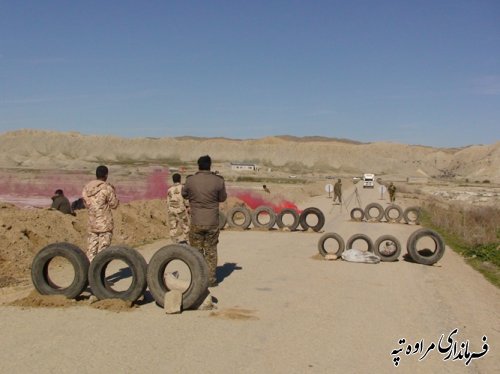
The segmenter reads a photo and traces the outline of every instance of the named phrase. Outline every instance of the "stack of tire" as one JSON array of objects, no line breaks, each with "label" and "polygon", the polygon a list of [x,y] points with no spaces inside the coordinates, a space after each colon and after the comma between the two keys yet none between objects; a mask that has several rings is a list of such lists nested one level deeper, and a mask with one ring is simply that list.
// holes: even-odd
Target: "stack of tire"
[{"label": "stack of tire", "polygon": [[[99,300],[108,299],[119,299],[131,302],[137,301],[144,293],[148,287],[157,304],[163,307],[165,294],[169,291],[164,275],[167,265],[174,260],[180,260],[189,268],[191,275],[191,281],[188,287],[183,293],[183,309],[196,309],[208,294],[208,271],[206,263],[199,251],[192,247],[174,244],[162,247],[155,253],[148,264],[140,253],[136,249],[119,246],[112,246],[101,252],[90,263],[84,252],[78,246],[68,243],[54,243],[45,247],[38,252],[32,263],[31,276],[35,288],[41,295],[63,295],[69,298],[76,298],[90,285],[92,292]],[[114,289],[106,277],[106,269],[113,260],[119,260],[124,262],[130,270],[132,280],[130,285],[126,290],[120,291]],[[49,264],[55,257],[61,257],[67,260],[72,265],[74,272],[74,278],[69,286],[61,287],[53,282],[49,273]]]},{"label": "stack of tire", "polygon": [[[270,206],[258,206],[255,210],[251,211],[242,206],[235,206],[226,213],[219,212],[219,228],[222,229],[227,225],[232,228],[247,230],[252,223],[254,228],[271,230],[276,225],[281,229],[287,229],[291,231],[297,230],[299,224],[304,231],[311,229],[316,232],[320,231],[323,227],[325,223],[325,217],[323,213],[320,209],[314,207],[306,208],[299,214],[296,210],[287,208],[282,210],[277,214]],[[317,222],[313,225],[309,224],[308,218],[311,214],[317,217]],[[266,221],[261,220],[262,216],[268,217]],[[291,217],[291,222],[288,222],[288,217]],[[237,217],[243,218],[238,220]]]},{"label": "stack of tire", "polygon": [[[350,213],[351,219],[360,222],[364,220],[371,222],[381,222],[385,217],[385,221],[391,223],[399,223],[403,219],[408,224],[420,225],[421,209],[415,206],[409,207],[403,210],[399,205],[391,204],[384,209],[380,203],[370,203],[364,209],[360,208],[353,208]],[[377,214],[373,214],[375,210]]]},{"label": "stack of tire", "polygon": [[[401,245],[398,239],[391,235],[382,235],[373,243],[370,237],[364,234],[355,234],[350,237],[346,244],[340,234],[331,232],[333,233],[326,233],[319,239],[318,246],[318,251],[323,257],[329,254],[334,254],[339,258],[347,246],[348,250],[353,247],[353,243],[360,240],[364,242],[367,247],[367,251],[376,254],[383,262],[392,262],[397,260],[401,253]],[[408,254],[413,261],[420,264],[431,265],[440,260],[444,254],[445,248],[445,243],[441,236],[433,230],[422,228],[414,232],[408,237],[407,244],[407,250]],[[430,237],[436,246],[434,251],[427,250],[419,250],[417,244],[424,237]],[[335,252],[331,252],[326,249],[326,242],[333,239],[337,244]]]}]

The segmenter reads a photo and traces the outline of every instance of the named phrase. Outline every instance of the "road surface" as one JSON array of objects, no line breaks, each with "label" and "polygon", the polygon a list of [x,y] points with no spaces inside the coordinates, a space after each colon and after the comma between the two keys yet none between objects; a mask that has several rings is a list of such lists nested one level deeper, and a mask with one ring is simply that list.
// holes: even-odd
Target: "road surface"
[{"label": "road surface", "polygon": [[[249,230],[243,231],[222,231],[219,246],[220,286],[210,290],[217,302],[215,311],[186,311],[178,315],[168,315],[151,300],[128,312],[117,313],[84,306],[65,308],[26,308],[0,306],[0,372],[75,373],[130,373],[145,372],[184,373],[376,373],[494,373],[500,368],[500,292],[448,248],[443,258],[433,266],[425,266],[400,259],[394,263],[365,264],[321,260],[318,255],[317,242],[323,233],[267,231]],[[406,239],[418,226],[402,224],[352,222],[348,211],[356,205],[352,187],[344,189],[344,201],[350,200],[350,207],[333,205],[326,195],[313,197],[299,208],[318,207],[326,214],[325,232],[338,232],[346,240],[352,234],[363,233],[375,240],[379,235],[392,234],[400,240],[406,254]],[[489,352],[465,365],[465,359],[456,359],[461,342],[469,341],[468,351],[479,355],[487,343]],[[442,348],[446,348],[448,335],[457,348],[451,358],[435,349],[419,360],[434,342],[436,347],[442,334]],[[363,204],[379,202],[386,206],[388,200],[380,200],[379,189],[365,190],[360,188],[359,195]],[[169,241],[162,241],[142,247],[141,251],[148,261],[154,252]],[[0,300],[9,300],[9,290],[2,290]],[[412,349],[409,355],[405,353],[408,343]],[[401,349],[402,353],[391,355],[391,351]],[[394,365],[395,357],[399,357],[398,367]]]}]

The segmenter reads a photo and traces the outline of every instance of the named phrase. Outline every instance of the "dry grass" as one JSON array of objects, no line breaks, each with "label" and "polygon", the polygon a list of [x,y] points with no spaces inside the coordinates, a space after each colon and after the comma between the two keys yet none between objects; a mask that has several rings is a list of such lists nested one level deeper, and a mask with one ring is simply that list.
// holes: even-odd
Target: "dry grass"
[{"label": "dry grass", "polygon": [[500,235],[500,208],[492,206],[488,207],[469,206],[459,202],[444,202],[434,198],[427,200],[424,204],[424,208],[428,214],[432,224],[443,229],[447,232],[458,237],[465,245],[472,246],[492,244],[498,242]]},{"label": "dry grass", "polygon": [[489,281],[500,288],[500,207],[486,207],[472,206],[457,202],[446,202],[436,199],[430,199],[424,203],[424,224],[437,230],[444,236],[445,240],[454,250],[463,255],[469,264],[484,275]]}]

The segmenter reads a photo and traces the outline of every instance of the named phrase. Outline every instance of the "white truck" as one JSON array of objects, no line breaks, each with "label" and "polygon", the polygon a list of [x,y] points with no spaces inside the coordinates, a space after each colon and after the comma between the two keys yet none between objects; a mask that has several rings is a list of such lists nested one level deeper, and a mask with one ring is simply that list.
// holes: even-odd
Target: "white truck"
[{"label": "white truck", "polygon": [[363,176],[363,188],[374,188],[374,185],[375,175],[370,173],[365,173]]}]

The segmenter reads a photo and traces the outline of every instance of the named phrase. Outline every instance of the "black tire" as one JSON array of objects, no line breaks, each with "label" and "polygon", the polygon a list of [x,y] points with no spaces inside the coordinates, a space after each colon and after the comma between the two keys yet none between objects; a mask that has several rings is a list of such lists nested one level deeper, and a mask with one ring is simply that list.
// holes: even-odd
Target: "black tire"
[{"label": "black tire", "polygon": [[226,216],[223,212],[219,210],[219,226],[218,224],[219,230],[222,230],[225,226],[227,222]]},{"label": "black tire", "polygon": [[[412,259],[416,262],[420,264],[428,265],[432,265],[438,261],[443,257],[445,250],[445,244],[443,238],[436,232],[432,230],[423,228],[418,230],[417,230],[410,235],[407,242],[407,249],[408,253]],[[435,251],[431,255],[427,256],[418,251],[417,247],[417,243],[421,238],[429,236],[434,242],[436,246]]]},{"label": "black tire", "polygon": [[[382,206],[380,204],[376,203],[370,203],[365,207],[364,214],[367,221],[374,222],[380,222],[381,220],[384,216],[384,210]],[[377,209],[379,213],[378,214],[377,216],[372,216],[370,213],[371,209],[373,209],[373,208]]]},{"label": "black tire", "polygon": [[183,293],[182,305],[183,309],[195,309],[201,304],[208,293],[208,267],[203,257],[198,250],[192,247],[173,244],[162,247],[154,254],[150,261],[148,266],[147,279],[150,292],[158,305],[164,308],[164,298],[166,293],[169,289],[164,279],[164,273],[167,266],[172,260],[181,260],[186,264],[191,273],[191,282],[189,286]]},{"label": "black tire", "polygon": [[[386,221],[391,223],[395,223],[400,222],[403,217],[403,212],[402,208],[398,205],[394,204],[390,204],[385,210],[385,213],[384,213]],[[392,211],[397,211],[398,215],[395,217],[391,217],[391,212],[394,212]]]},{"label": "black tire", "polygon": [[[345,249],[345,244],[343,239],[339,234],[335,233],[327,233],[323,235],[322,235],[318,242],[318,248],[319,252],[323,257],[327,255],[328,254],[335,254],[339,259],[341,255]],[[330,239],[334,239],[338,244],[338,250],[334,253],[328,252],[325,247],[325,242]]]},{"label": "black tire", "polygon": [[[32,263],[31,272],[31,276],[34,287],[41,295],[63,295],[69,298],[75,298],[83,292],[88,285],[88,280],[87,275],[89,267],[89,260],[83,251],[75,245],[64,242],[51,244],[41,249],[35,256]],[[75,276],[71,284],[67,287],[60,287],[51,280],[48,271],[49,262],[56,257],[62,257],[69,261],[73,267]]]},{"label": "black tire", "polygon": [[[276,214],[273,209],[267,206],[260,206],[254,210],[251,215],[253,226],[257,228],[263,228],[270,229],[275,225],[276,219]],[[269,221],[266,223],[261,223],[259,220],[259,215],[262,213],[267,213],[269,216]]]},{"label": "black tire", "polygon": [[[355,221],[360,222],[364,219],[365,214],[362,208],[353,208],[350,213],[351,219]],[[358,214],[359,216],[356,215]]]},{"label": "black tire", "polygon": [[[391,235],[382,235],[375,241],[374,248],[374,254],[378,256],[382,261],[387,262],[391,262],[396,261],[399,257],[401,253],[401,245],[398,239]],[[386,242],[392,242],[395,247],[394,251],[390,253],[380,249],[381,245]]]},{"label": "black tire", "polygon": [[348,240],[346,244],[347,249],[352,249],[352,245],[355,241],[360,240],[361,240],[365,241],[368,247],[367,251],[369,252],[373,252],[373,243],[371,239],[367,235],[363,234],[353,234]]},{"label": "black tire", "polygon": [[[317,232],[320,231],[323,227],[325,223],[325,217],[323,213],[320,209],[314,207],[310,207],[302,211],[299,218],[299,222],[301,226],[304,230],[308,230],[310,227],[313,231]],[[318,219],[318,223],[314,226],[310,226],[307,222],[307,216],[311,214],[315,214]]]},{"label": "black tire", "polygon": [[[406,222],[406,223],[411,224],[420,225],[421,211],[420,207],[413,206],[406,209],[405,210],[403,215]],[[416,216],[416,218],[415,219],[411,219],[409,214],[413,212]]]},{"label": "black tire", "polygon": [[[231,227],[236,228],[247,229],[250,225],[252,221],[250,212],[244,207],[239,206],[235,206],[228,211],[227,216],[227,224]],[[242,213],[244,216],[244,222],[241,224],[237,224],[234,220],[234,216],[238,213]]]},{"label": "black tire", "polygon": [[[277,217],[276,222],[279,228],[282,229],[286,227],[291,231],[295,231],[297,228],[299,224],[299,215],[294,209],[286,208],[279,213]],[[293,223],[289,225],[285,225],[283,221],[284,216],[289,214],[292,215],[294,220],[293,219]]]},{"label": "black tire", "polygon": [[[147,269],[147,263],[141,254],[136,250],[131,248],[118,246],[112,246],[100,252],[92,261],[90,265],[88,278],[92,292],[98,299],[119,299],[134,302],[143,294],[147,287],[146,275]],[[108,283],[105,278],[106,270],[108,266],[114,260],[121,260],[129,266],[132,277],[131,284],[127,290],[123,291],[114,290]]]}]

